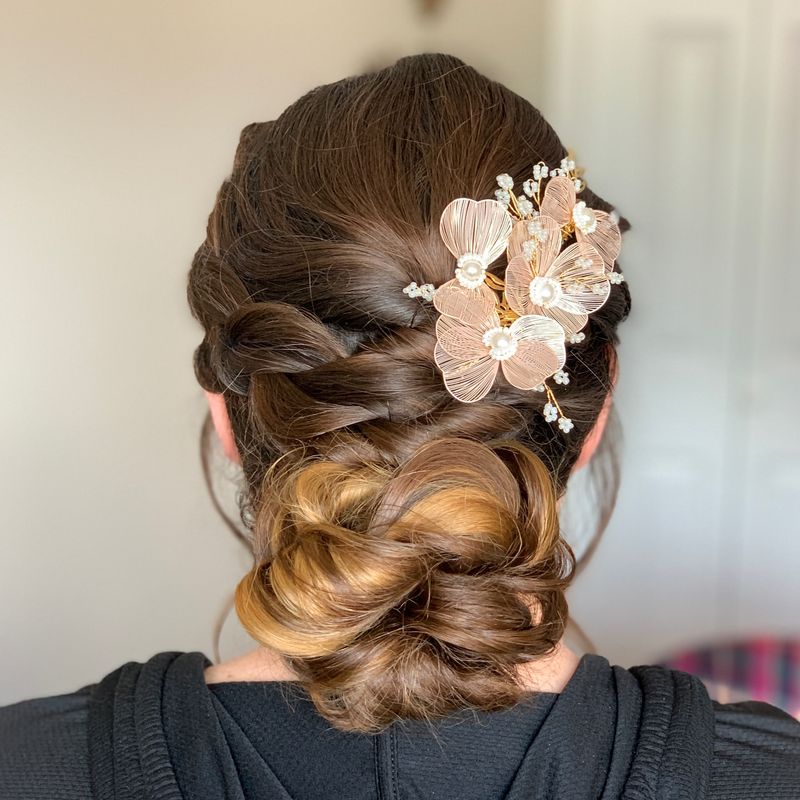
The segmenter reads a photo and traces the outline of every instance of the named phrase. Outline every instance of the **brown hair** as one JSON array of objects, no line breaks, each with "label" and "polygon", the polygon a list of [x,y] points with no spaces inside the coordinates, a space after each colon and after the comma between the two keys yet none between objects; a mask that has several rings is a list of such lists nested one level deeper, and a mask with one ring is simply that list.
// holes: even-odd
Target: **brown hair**
[{"label": "brown hair", "polygon": [[[608,302],[590,317],[585,341],[568,349],[569,386],[559,388],[559,402],[576,427],[565,435],[541,417],[542,395],[513,388],[499,375],[490,393],[478,403],[464,404],[449,396],[433,358],[436,313],[431,304],[401,292],[410,281],[438,285],[452,277],[453,260],[439,237],[437,220],[453,197],[491,198],[498,173],[510,173],[519,185],[539,159],[556,166],[567,153],[556,134],[532,104],[452,56],[429,54],[403,58],[385,69],[316,88],[297,100],[274,121],[250,124],[242,132],[231,176],[223,182],[189,275],[188,302],[206,332],[193,361],[198,381],[209,391],[223,393],[242,462],[241,514],[254,555],[254,566],[236,588],[236,611],[255,640],[280,652],[308,690],[320,712],[340,729],[375,731],[398,718],[429,718],[463,707],[498,709],[519,701],[516,666],[551,652],[563,634],[568,614],[564,592],[574,571],[574,555],[559,533],[556,502],[610,390],[617,325],[630,311],[627,284],[614,286]],[[581,196],[591,208],[611,208],[588,187]],[[502,258],[490,270],[503,273]]]}]

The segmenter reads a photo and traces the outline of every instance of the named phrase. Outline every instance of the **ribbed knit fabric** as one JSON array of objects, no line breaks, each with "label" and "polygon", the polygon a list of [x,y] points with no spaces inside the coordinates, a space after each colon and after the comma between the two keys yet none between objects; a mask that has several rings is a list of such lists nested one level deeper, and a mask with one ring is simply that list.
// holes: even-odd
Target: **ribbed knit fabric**
[{"label": "ribbed knit fabric", "polygon": [[89,762],[87,756],[87,724],[90,686],[73,693],[29,700],[0,708],[0,799],[5,800],[73,800],[91,798]]},{"label": "ribbed knit fabric", "polygon": [[377,736],[336,731],[320,716],[300,686],[292,682],[204,683],[203,669],[211,663],[203,653],[165,652],[142,663],[128,662],[97,683],[69,694],[30,700],[0,708],[0,800],[206,800],[413,800],[430,797],[439,800],[531,800],[535,798],[657,800],[773,800],[800,800],[800,722],[764,703],[717,704],[710,701],[701,681],[685,673],[656,667],[621,668],[596,655],[585,655],[563,693],[531,695],[512,709],[491,713],[463,710],[431,724],[403,720]]}]

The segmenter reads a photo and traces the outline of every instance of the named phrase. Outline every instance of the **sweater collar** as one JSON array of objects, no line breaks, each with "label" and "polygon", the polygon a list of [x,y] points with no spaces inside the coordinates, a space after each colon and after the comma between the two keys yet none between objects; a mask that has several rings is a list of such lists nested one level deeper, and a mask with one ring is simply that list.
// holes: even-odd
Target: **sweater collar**
[{"label": "sweater collar", "polygon": [[[287,682],[206,685],[202,671],[212,663],[202,652],[161,652],[144,663],[128,662],[105,677],[93,690],[89,708],[89,742],[94,796],[98,800],[180,800],[187,797],[232,800],[329,796],[344,797],[405,796],[410,787],[440,797],[467,797],[457,786],[462,780],[473,797],[538,798],[626,798],[648,800],[664,797],[698,800],[705,795],[713,744],[713,708],[702,683],[688,674],[656,667],[621,668],[594,654],[585,655],[561,694],[541,694],[503,712],[459,712],[431,726],[413,721],[398,722],[379,736],[333,732],[298,685]],[[491,752],[491,769],[481,765]]]}]

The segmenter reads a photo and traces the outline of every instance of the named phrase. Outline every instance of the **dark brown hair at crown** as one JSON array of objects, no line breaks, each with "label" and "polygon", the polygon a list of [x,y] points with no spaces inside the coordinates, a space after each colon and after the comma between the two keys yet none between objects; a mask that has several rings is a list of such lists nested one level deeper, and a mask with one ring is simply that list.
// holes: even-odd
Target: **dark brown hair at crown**
[{"label": "dark brown hair at crown", "polygon": [[[559,402],[576,427],[565,435],[541,417],[542,394],[515,389],[501,375],[483,401],[465,405],[448,394],[433,359],[435,308],[401,291],[411,280],[439,285],[453,276],[453,259],[439,237],[438,220],[445,205],[455,197],[491,198],[498,173],[510,173],[519,186],[539,160],[557,166],[567,150],[532,104],[452,56],[428,54],[404,58],[385,69],[316,88],[296,101],[274,121],[248,125],[242,132],[231,175],[222,185],[189,275],[188,302],[206,333],[194,356],[200,385],[225,397],[242,463],[241,514],[254,555],[254,566],[236,588],[236,610],[244,626],[260,642],[279,651],[302,680],[321,713],[341,729],[377,730],[397,718],[437,716],[461,707],[492,709],[510,706],[522,696],[515,679],[517,665],[551,652],[563,634],[568,612],[564,592],[574,571],[574,555],[559,534],[556,501],[611,388],[617,326],[630,310],[627,284],[615,285],[606,304],[589,318],[585,341],[568,349],[569,386],[558,387]],[[581,196],[591,208],[610,209],[591,189],[591,180]],[[503,258],[489,268],[502,276]]]}]

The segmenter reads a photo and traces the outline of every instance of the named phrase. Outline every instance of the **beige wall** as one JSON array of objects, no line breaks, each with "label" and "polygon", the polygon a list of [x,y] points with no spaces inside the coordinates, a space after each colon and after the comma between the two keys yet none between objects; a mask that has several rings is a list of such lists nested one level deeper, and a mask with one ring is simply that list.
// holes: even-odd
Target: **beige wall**
[{"label": "beige wall", "polygon": [[[220,182],[229,170],[239,130],[248,122],[273,118],[303,91],[405,54],[435,47],[465,56],[496,75],[504,58],[498,47],[508,27],[480,0],[452,4],[423,31],[418,3],[351,0],[333,3],[219,2],[10,2],[3,0],[0,31],[0,175],[3,307],[0,342],[4,378],[0,523],[0,703],[29,695],[72,690],[127,660],[144,658],[161,649],[200,649],[211,655],[211,629],[216,612],[247,565],[207,500],[196,452],[204,400],[191,372],[191,352],[200,337],[183,297],[185,276]],[[530,1],[520,0],[505,6],[530,15]],[[508,65],[498,75],[513,85],[516,74]]]}]

